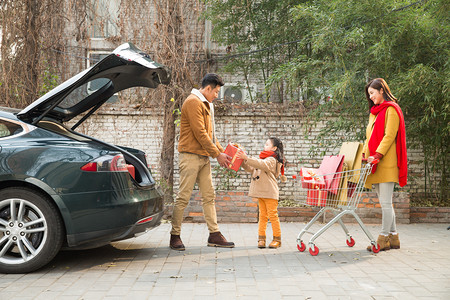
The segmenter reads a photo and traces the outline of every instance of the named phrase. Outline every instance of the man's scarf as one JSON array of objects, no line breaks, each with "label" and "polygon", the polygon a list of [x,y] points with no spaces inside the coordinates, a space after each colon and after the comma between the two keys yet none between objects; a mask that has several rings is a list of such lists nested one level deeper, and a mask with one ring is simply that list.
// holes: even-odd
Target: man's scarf
[{"label": "man's scarf", "polygon": [[[387,108],[390,106],[394,107],[399,117],[399,125],[396,140],[397,165],[399,169],[399,185],[403,187],[407,182],[407,175],[408,171],[407,166],[407,160],[406,137],[404,117],[401,109],[397,103],[390,101],[384,101],[382,104],[373,106],[371,109],[371,113],[377,116],[375,122],[373,130],[368,144],[369,152],[371,156],[375,155],[377,149],[383,138],[385,134],[385,121]],[[375,173],[376,169],[376,165],[372,168],[372,173]]]},{"label": "man's scarf", "polygon": [[[277,154],[273,151],[262,151],[259,156],[260,159],[264,159],[268,157],[274,157],[278,162],[278,159]],[[281,175],[284,176],[284,164],[282,164],[281,169]]]}]

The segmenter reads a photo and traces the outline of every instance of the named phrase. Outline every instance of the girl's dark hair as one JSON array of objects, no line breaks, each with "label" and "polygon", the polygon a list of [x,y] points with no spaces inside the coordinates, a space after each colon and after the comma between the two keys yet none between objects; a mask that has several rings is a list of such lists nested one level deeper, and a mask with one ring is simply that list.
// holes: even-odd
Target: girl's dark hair
[{"label": "girl's dark hair", "polygon": [[375,89],[379,91],[383,88],[383,97],[385,101],[392,101],[396,103],[397,103],[397,98],[395,98],[391,92],[389,87],[388,85],[383,78],[378,78],[371,80],[365,87],[365,92],[369,107],[369,111],[374,105],[373,101],[370,98],[370,96],[368,90],[369,87]]},{"label": "girl's dark hair", "polygon": [[286,165],[286,161],[284,155],[284,149],[283,144],[280,139],[279,139],[275,137],[271,137],[268,139],[270,139],[273,145],[274,146],[278,148],[275,150],[276,158],[278,161],[284,165]]}]

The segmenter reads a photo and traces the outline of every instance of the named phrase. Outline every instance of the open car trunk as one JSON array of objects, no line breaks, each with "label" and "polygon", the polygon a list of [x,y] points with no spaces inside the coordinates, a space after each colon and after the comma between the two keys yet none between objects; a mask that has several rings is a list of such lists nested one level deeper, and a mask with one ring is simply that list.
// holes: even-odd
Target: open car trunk
[{"label": "open car trunk", "polygon": [[[88,143],[96,143],[122,153],[127,163],[134,167],[134,172],[130,172],[135,183],[142,187],[149,187],[155,184],[147,165],[145,154],[139,150],[111,145],[95,138],[73,131],[107,101],[111,96],[120,91],[133,87],[142,87],[155,88],[160,84],[168,84],[171,80],[169,69],[155,62],[146,54],[130,43],[125,43],[117,48],[109,55],[90,68],[83,71],[59,85],[35,101],[17,114],[18,118],[25,122],[57,133],[72,139]],[[81,117],[70,129],[65,123],[79,116]]]}]

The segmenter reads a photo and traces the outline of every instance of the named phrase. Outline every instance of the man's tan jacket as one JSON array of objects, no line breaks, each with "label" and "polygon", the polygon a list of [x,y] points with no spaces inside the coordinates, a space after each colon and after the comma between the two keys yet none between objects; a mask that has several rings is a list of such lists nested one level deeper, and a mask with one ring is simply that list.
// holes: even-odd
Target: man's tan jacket
[{"label": "man's tan jacket", "polygon": [[190,94],[182,105],[180,125],[180,135],[178,147],[179,153],[183,152],[192,153],[205,156],[210,156],[215,158],[225,150],[216,139],[215,145],[212,141],[212,127],[210,109],[208,103],[201,101],[195,94]]}]

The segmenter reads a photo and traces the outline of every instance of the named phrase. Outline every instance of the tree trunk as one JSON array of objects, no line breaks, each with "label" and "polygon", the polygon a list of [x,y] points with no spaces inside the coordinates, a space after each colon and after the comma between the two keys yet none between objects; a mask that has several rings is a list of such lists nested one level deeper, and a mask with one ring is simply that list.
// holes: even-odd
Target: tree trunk
[{"label": "tree trunk", "polygon": [[[182,98],[182,91],[176,87],[182,87],[186,75],[183,71],[177,70],[179,59],[186,55],[183,51],[185,47],[185,42],[182,38],[182,29],[179,20],[183,17],[180,16],[182,0],[168,0],[166,6],[167,10],[164,17],[168,20],[167,26],[163,26],[167,40],[163,45],[162,53],[171,54],[173,55],[167,55],[167,59],[165,63],[168,67],[177,72],[176,74],[172,74],[172,81],[171,85],[175,87],[168,93],[165,100],[164,109],[163,135],[162,139],[161,160],[161,183],[165,191],[165,198],[166,202],[173,202],[174,164],[175,126],[175,121],[178,116],[173,110],[179,108]],[[172,97],[167,97],[171,94]]]},{"label": "tree trunk", "polygon": [[[161,156],[161,162],[160,166],[161,174],[161,186],[163,187],[165,194],[165,200],[169,202],[173,201],[173,193],[174,161],[175,130],[175,122],[176,116],[174,113],[174,102],[166,100],[164,103],[164,115],[162,143]],[[174,95],[174,99],[178,96]]]},{"label": "tree trunk", "polygon": [[37,96],[39,92],[38,81],[39,83],[39,69],[38,71],[40,57],[39,44],[39,34],[40,28],[37,28],[37,20],[39,17],[40,12],[38,0],[28,0],[26,3],[26,12],[27,12],[25,28],[26,30],[24,32],[25,42],[24,46],[27,59],[27,69],[28,75],[26,79],[25,86],[26,91],[25,98],[26,104],[30,103],[37,99]]}]

